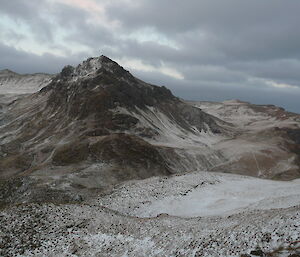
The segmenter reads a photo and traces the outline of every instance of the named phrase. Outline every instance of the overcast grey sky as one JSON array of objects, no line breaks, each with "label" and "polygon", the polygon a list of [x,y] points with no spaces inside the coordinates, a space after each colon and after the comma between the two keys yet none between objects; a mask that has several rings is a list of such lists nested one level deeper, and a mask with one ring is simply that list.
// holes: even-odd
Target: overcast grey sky
[{"label": "overcast grey sky", "polygon": [[238,99],[261,104],[275,104],[300,113],[300,34],[299,30],[300,18],[300,1],[294,0],[225,0],[65,0],[12,0],[0,2],[0,69],[8,68],[20,73],[46,72],[53,73],[59,72],[63,66],[69,64],[76,65],[89,56],[97,56],[103,54],[115,60],[138,77],[148,82],[166,86],[172,90],[175,95],[191,100],[211,100],[220,101],[228,99]]}]

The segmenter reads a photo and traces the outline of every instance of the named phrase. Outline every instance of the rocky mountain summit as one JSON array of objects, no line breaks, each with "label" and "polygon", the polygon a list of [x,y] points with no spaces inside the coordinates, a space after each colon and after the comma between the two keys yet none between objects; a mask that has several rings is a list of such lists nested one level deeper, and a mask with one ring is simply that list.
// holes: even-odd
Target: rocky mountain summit
[{"label": "rocky mountain summit", "polygon": [[299,115],[288,113],[276,107],[266,107],[251,105],[238,101],[221,104],[185,102],[176,97],[164,86],[160,87],[146,83],[136,78],[115,62],[104,56],[88,59],[76,67],[67,66],[55,76],[37,74],[33,75],[19,75],[7,70],[1,73],[2,82],[7,89],[13,82],[15,90],[20,86],[22,93],[27,87],[24,81],[31,81],[29,89],[35,88],[36,93],[24,95],[3,94],[1,98],[0,175],[3,185],[1,191],[3,205],[10,202],[46,200],[58,202],[77,201],[104,190],[119,182],[134,179],[143,179],[153,176],[187,172],[198,170],[207,170],[229,172],[269,178],[290,179],[299,177]]},{"label": "rocky mountain summit", "polygon": [[[5,105],[6,111],[3,115],[3,124],[0,128],[1,135],[0,142],[0,176],[9,184],[17,179],[17,188],[7,187],[14,191],[2,193],[12,195],[2,200],[6,202],[22,195],[23,202],[42,194],[41,200],[47,199],[57,201],[76,200],[96,190],[103,190],[109,186],[125,180],[146,178],[151,176],[175,173],[199,166],[198,155],[203,161],[201,168],[220,162],[222,156],[217,152],[209,151],[206,141],[207,134],[222,137],[231,133],[231,125],[204,112],[199,109],[181,101],[166,88],[148,84],[137,79],[115,62],[104,56],[96,58],[90,58],[76,67],[67,66],[44,87],[39,92],[19,98]],[[189,154],[186,150],[191,145],[208,149],[203,153]]]}]

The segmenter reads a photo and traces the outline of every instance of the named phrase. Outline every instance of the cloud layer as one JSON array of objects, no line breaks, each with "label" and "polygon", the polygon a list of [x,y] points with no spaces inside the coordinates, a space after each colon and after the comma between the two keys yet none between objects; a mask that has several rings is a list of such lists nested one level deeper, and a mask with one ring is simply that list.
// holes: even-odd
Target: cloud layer
[{"label": "cloud layer", "polygon": [[300,2],[292,0],[275,0],[271,1],[261,0],[242,1],[238,0],[217,1],[193,0],[184,1],[178,0],[141,0],[137,1],[129,0],[51,0],[37,1],[14,0],[1,2],[0,15],[0,69],[8,68],[22,73],[41,72],[58,72],[65,64],[76,64],[86,57],[104,54],[116,60],[135,74],[148,82],[165,85],[172,89],[178,96],[196,100],[222,100],[236,98],[257,103],[270,103],[280,105],[292,111],[300,112],[300,37],[298,31]]}]

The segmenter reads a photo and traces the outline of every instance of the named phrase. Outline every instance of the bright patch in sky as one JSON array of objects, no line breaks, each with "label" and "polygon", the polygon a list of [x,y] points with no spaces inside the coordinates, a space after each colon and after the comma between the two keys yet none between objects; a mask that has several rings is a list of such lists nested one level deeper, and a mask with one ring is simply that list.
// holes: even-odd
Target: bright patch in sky
[{"label": "bright patch in sky", "polygon": [[127,35],[122,35],[121,38],[126,39],[131,39],[136,40],[140,43],[149,42],[153,42],[176,49],[177,51],[179,48],[179,47],[177,43],[161,33],[160,33],[153,28],[149,27],[148,27],[133,32]]},{"label": "bright patch in sky", "polygon": [[[1,1],[0,16],[0,68],[7,68],[21,72],[34,73],[40,65],[37,60],[41,61],[44,72],[58,72],[61,65],[80,63],[84,57],[104,55],[119,61],[130,70],[143,71],[137,74],[142,78],[157,84],[161,79],[163,84],[169,87],[182,97],[189,99],[195,98],[195,92],[204,99],[216,101],[235,98],[256,103],[269,102],[299,113],[300,78],[299,74],[300,62],[299,46],[300,39],[297,35],[299,24],[299,15],[300,1],[286,0],[274,4],[259,0],[247,1],[247,5],[238,0],[226,1],[196,1],[110,0],[21,0],[10,1]],[[23,65],[19,62],[17,56],[28,56]],[[36,58],[45,55],[52,56],[51,63],[49,58]]]},{"label": "bright patch in sky", "polygon": [[102,0],[101,3],[97,2],[93,0],[50,0],[53,2],[57,2],[81,9],[89,13],[91,17],[86,21],[89,23],[95,25],[95,23],[103,27],[105,27],[109,29],[113,29],[118,27],[120,26],[120,22],[115,20],[112,20],[108,18],[105,11],[105,7],[110,3],[106,0]]},{"label": "bright patch in sky", "polygon": [[299,89],[299,87],[292,85],[284,83],[278,83],[274,81],[268,80],[270,81],[266,81],[266,84],[276,88],[289,89]]},{"label": "bright patch in sky", "polygon": [[18,50],[25,51],[29,53],[35,53],[33,54],[41,55],[47,52],[51,52],[51,53],[59,56],[62,55],[62,51],[54,48],[50,49],[46,44],[42,44],[36,41],[31,32],[29,27],[24,24],[15,22],[5,17],[1,17],[0,22],[1,29],[0,36],[4,38],[8,38],[2,43],[7,46],[11,46]]},{"label": "bright patch in sky", "polygon": [[141,60],[135,59],[126,59],[124,58],[116,61],[126,68],[129,69],[137,70],[147,72],[156,72],[161,73],[168,76],[172,77],[176,79],[180,79],[180,80],[184,79],[184,77],[181,73],[174,69],[163,64],[159,67],[155,67],[151,65],[147,64],[144,64]]}]

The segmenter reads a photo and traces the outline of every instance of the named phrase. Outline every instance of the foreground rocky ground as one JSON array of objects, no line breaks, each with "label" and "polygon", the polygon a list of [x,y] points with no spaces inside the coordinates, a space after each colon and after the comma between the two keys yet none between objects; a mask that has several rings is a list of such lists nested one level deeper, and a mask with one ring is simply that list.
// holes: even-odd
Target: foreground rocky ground
[{"label": "foreground rocky ground", "polygon": [[[165,213],[150,217],[139,217],[135,215],[130,215],[130,209],[142,204],[146,205],[169,197],[166,193],[175,195],[186,194],[180,197],[188,197],[189,191],[198,190],[199,195],[198,204],[205,200],[200,194],[203,190],[214,189],[214,183],[223,183],[224,177],[217,175],[211,176],[205,173],[196,173],[180,176],[152,178],[146,181],[132,181],[116,187],[110,192],[96,198],[92,201],[79,204],[25,204],[9,207],[1,211],[0,218],[0,256],[7,256],[248,256],[252,251],[253,256],[298,256],[300,244],[300,210],[299,195],[283,208],[278,208],[285,205],[273,204],[274,208],[252,208],[250,204],[242,209],[236,208],[228,215],[215,210],[215,215],[205,215],[193,217],[177,216],[172,216]],[[138,196],[134,197],[135,188],[144,187],[149,193],[147,201]],[[231,180],[243,180],[248,178],[235,175],[229,175]],[[117,208],[112,207],[122,201],[125,202]],[[195,184],[199,184],[198,188],[194,189]],[[266,197],[265,201],[273,202]],[[151,186],[156,189],[152,193]],[[172,186],[174,191],[170,192]]]}]

